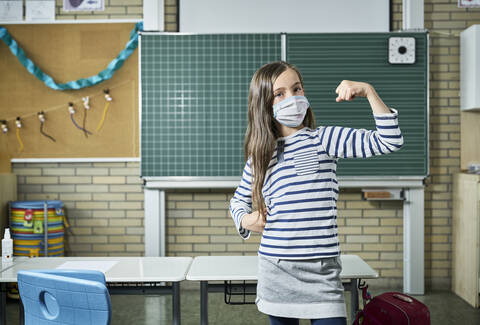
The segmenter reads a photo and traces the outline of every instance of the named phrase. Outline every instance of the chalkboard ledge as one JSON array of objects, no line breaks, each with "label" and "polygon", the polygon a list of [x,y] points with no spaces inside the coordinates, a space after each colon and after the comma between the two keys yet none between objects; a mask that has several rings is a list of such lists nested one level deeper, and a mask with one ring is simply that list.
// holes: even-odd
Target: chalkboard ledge
[{"label": "chalkboard ledge", "polygon": [[140,157],[112,157],[110,158],[94,157],[91,158],[12,158],[10,163],[68,163],[91,162],[140,162]]},{"label": "chalkboard ledge", "polygon": [[[144,181],[144,187],[148,189],[178,189],[217,188],[234,188],[238,186],[240,182],[240,177],[195,177],[180,176],[176,177],[143,177]],[[373,188],[378,187],[401,188],[413,188],[424,187],[424,182],[425,176],[343,176],[339,176],[338,180],[340,188]]]}]

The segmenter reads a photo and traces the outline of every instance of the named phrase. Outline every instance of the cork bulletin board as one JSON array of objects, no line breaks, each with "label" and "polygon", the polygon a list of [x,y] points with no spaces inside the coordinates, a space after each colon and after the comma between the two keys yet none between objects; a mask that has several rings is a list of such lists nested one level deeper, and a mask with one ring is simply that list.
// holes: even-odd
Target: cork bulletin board
[{"label": "cork bulletin board", "polygon": [[[0,120],[7,120],[9,131],[5,134],[0,131],[0,160],[15,158],[44,158],[139,157],[138,104],[138,49],[133,53],[115,73],[112,78],[97,85],[77,90],[60,91],[49,88],[25,69],[4,43],[0,41]],[[113,23],[95,24],[26,24],[5,26],[10,34],[33,62],[58,83],[63,83],[96,75],[107,67],[110,62],[124,49],[134,25],[133,23]],[[74,103],[75,112],[74,117],[77,124],[82,126],[85,112],[82,99],[86,95],[90,97],[85,126],[92,134],[86,137],[83,131],[74,126],[68,110],[68,102]],[[103,89],[108,89],[113,100],[110,104],[102,127],[97,131],[103,115],[106,102]],[[36,114],[44,110],[46,119],[43,131],[54,138],[54,142],[40,133],[40,120]],[[15,120],[17,116],[21,117],[22,125],[20,136],[24,146],[22,152],[17,138]]]}]

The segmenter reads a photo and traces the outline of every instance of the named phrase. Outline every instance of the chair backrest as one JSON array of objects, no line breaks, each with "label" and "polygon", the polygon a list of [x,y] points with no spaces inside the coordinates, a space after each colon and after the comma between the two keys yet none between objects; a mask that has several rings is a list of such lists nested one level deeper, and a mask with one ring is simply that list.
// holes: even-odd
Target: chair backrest
[{"label": "chair backrest", "polygon": [[104,274],[98,271],[84,270],[31,270],[31,271],[18,271],[18,283],[20,295],[24,306],[25,316],[25,325],[51,325],[63,324],[74,325],[78,324],[93,325],[109,325],[111,318],[111,305],[109,293],[106,287]]},{"label": "chair backrest", "polygon": [[43,270],[34,270],[34,272],[54,275],[68,277],[93,281],[99,282],[106,285],[105,275],[102,272],[93,270],[66,269],[47,269]]}]

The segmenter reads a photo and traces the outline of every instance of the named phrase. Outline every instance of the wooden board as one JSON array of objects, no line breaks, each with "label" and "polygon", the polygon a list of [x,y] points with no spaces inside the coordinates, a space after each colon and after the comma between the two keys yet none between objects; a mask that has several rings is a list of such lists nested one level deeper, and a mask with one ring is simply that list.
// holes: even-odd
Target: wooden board
[{"label": "wooden board", "polygon": [[[5,135],[0,133],[0,157],[15,158],[68,158],[109,157],[139,157],[138,107],[138,49],[133,53],[111,79],[97,85],[79,90],[58,91],[49,88],[26,70],[3,42],[0,43],[0,120],[8,120],[9,132]],[[110,24],[64,24],[8,25],[7,30],[34,63],[58,83],[62,83],[96,75],[107,67],[110,62],[124,49],[134,25],[133,23],[112,23]],[[84,111],[82,97],[90,96],[90,109],[87,114],[86,129],[94,133],[88,137],[72,123],[68,109],[68,102],[74,102],[76,111],[74,118],[78,124],[82,125]],[[109,89],[113,100],[109,107],[103,127],[97,133],[96,129],[101,119],[106,102],[102,89]],[[45,132],[55,138],[56,143],[40,134],[40,122],[37,116],[38,111],[44,111],[46,115]],[[22,118],[23,124],[20,134],[25,148],[20,153],[16,134],[15,119],[18,115]]]},{"label": "wooden board", "polygon": [[462,298],[475,308],[479,307],[479,278],[480,232],[479,226],[480,212],[480,175],[466,174],[456,174],[454,177],[453,190],[453,205],[452,250],[452,291]]},{"label": "wooden board", "polygon": [[470,163],[480,163],[480,112],[476,111],[467,112],[463,111],[461,113],[461,170],[467,170]]}]

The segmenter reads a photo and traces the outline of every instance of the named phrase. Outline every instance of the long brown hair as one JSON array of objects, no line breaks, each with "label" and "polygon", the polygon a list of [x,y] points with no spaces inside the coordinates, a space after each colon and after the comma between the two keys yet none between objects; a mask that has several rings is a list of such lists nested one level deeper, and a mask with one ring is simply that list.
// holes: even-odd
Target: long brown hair
[{"label": "long brown hair", "polygon": [[[244,146],[245,161],[250,157],[252,162],[251,167],[253,177],[252,192],[252,198],[253,204],[260,212],[264,211],[265,207],[262,191],[266,171],[276,146],[276,139],[282,136],[275,123],[273,112],[273,103],[274,99],[273,86],[276,80],[282,73],[288,69],[294,70],[297,74],[303,89],[303,80],[300,73],[295,67],[284,61],[279,61],[264,65],[255,72],[250,83],[248,103],[248,124],[245,137]],[[303,121],[303,125],[311,128],[315,128],[315,120],[311,108],[309,108]],[[265,215],[261,213],[265,222]]]}]

